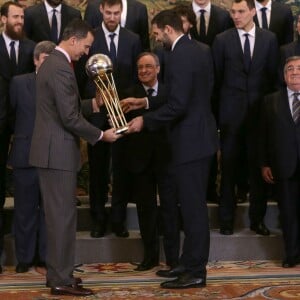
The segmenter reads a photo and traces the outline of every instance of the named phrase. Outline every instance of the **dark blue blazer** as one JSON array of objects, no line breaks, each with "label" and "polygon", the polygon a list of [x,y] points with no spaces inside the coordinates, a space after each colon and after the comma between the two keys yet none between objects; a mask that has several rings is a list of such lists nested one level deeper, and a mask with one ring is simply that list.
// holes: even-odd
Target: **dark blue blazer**
[{"label": "dark blue blazer", "polygon": [[[211,6],[211,10],[209,22],[208,26],[207,31],[206,39],[203,42],[208,45],[211,46],[213,42],[216,35],[234,26],[232,20],[228,11],[224,9],[212,4]],[[198,34],[197,28],[193,27],[190,31],[191,37],[197,40],[200,40],[199,33]]]},{"label": "dark blue blazer", "polygon": [[271,167],[275,179],[287,179],[293,176],[299,164],[300,154],[300,126],[294,123],[290,109],[286,88],[282,88],[281,90],[270,95],[266,96],[262,106],[260,134],[260,138],[259,142],[260,148],[260,166],[267,166]]},{"label": "dark blue blazer", "polygon": [[[269,29],[271,31],[276,35],[279,46],[292,42],[294,38],[294,20],[292,12],[290,6],[280,2],[276,1],[272,1],[271,10]],[[257,26],[259,26],[258,20],[256,14],[254,17],[254,21]]]},{"label": "dark blue blazer", "polygon": [[[24,29],[26,33],[27,37],[37,42],[47,40],[51,40],[51,31],[47,13],[46,8],[44,3],[40,3],[30,7],[26,8],[24,12]],[[62,34],[65,28],[70,21],[76,18],[80,18],[81,20],[81,15],[80,11],[72,7],[62,3],[61,16],[61,29],[59,37],[59,40],[61,40]]]},{"label": "dark blue blazer", "polygon": [[227,130],[237,128],[248,118],[250,124],[258,124],[255,121],[259,113],[260,106],[264,96],[269,93],[273,92],[276,88],[278,61],[278,47],[276,37],[272,32],[256,27],[256,33],[254,49],[251,65],[249,73],[245,71],[243,59],[243,51],[237,29],[233,28],[226,31],[216,36],[212,49],[215,66],[216,83],[215,88],[217,94],[216,99],[218,100],[219,118],[220,126],[226,126]]},{"label": "dark blue blazer", "polygon": [[16,76],[12,79],[10,87],[10,103],[15,115],[14,134],[13,143],[10,151],[8,163],[14,168],[26,168],[30,167],[29,162],[29,154],[31,141],[35,118],[35,114],[36,96],[35,97],[36,76],[35,72],[32,73]]},{"label": "dark blue blazer", "polygon": [[[127,0],[127,14],[125,26],[128,30],[130,30],[139,35],[142,45],[143,50],[150,50],[149,35],[148,17],[147,8],[144,4],[139,2],[135,0]],[[87,4],[85,12],[84,19],[94,28],[99,26],[103,20],[103,18],[99,8],[101,0],[96,0]]]},{"label": "dark blue blazer", "polygon": [[[201,159],[210,156],[215,153],[218,147],[218,143],[215,119],[212,115],[210,101],[213,84],[213,64],[209,46],[190,39],[186,36],[182,36],[178,41],[173,51],[171,51],[168,60],[166,79],[167,98],[167,102],[157,110],[144,114],[144,124],[147,129],[152,130],[156,130],[169,123],[170,127],[170,139],[172,154],[172,161],[176,164],[181,164]],[[150,100],[150,107],[154,104]]]}]

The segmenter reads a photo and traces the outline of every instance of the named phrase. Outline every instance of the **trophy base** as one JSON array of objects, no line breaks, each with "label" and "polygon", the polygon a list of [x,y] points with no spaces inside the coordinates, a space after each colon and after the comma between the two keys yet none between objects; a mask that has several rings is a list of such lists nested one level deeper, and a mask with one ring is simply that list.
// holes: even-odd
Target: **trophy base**
[{"label": "trophy base", "polygon": [[121,134],[126,132],[129,128],[128,126],[122,126],[124,127],[120,127],[116,129],[116,134]]}]

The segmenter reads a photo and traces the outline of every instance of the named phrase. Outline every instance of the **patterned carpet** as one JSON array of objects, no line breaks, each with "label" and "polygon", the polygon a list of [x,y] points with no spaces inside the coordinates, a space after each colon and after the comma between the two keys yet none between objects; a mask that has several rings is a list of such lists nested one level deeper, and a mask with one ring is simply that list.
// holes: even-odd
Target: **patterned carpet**
[{"label": "patterned carpet", "polygon": [[182,290],[167,290],[159,288],[159,283],[163,281],[160,277],[155,276],[155,272],[159,267],[150,271],[142,272],[138,272],[134,271],[135,266],[127,263],[111,264],[93,264],[80,266],[76,268],[75,275],[82,278],[85,286],[94,289],[95,295],[87,297],[55,296],[51,296],[48,289],[44,287],[45,281],[44,277],[33,269],[29,272],[24,274],[16,274],[13,267],[5,267],[4,274],[0,275],[0,300],[48,300],[81,299],[111,299],[115,300],[128,299],[166,299],[170,300],[187,299],[191,300],[198,299],[205,299],[209,300],[222,299],[253,299],[257,300],[264,299],[274,299],[278,300],[287,299],[300,299],[300,267],[289,269],[282,269],[279,262],[261,261],[237,261],[235,262],[211,262],[208,267],[208,282],[205,288],[198,289],[198,288]]}]

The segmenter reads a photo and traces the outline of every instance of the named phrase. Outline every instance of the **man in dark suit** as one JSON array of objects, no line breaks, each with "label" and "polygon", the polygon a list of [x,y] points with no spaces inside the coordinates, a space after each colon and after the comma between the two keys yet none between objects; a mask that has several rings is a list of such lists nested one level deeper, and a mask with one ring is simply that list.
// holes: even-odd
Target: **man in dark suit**
[{"label": "man in dark suit", "polygon": [[263,222],[266,210],[266,201],[262,192],[263,186],[258,163],[258,153],[256,137],[259,131],[257,120],[259,116],[259,109],[263,96],[275,89],[278,55],[278,47],[275,35],[269,31],[256,27],[252,19],[256,12],[253,0],[234,0],[231,10],[231,14],[236,27],[228,30],[216,36],[212,49],[215,64],[216,88],[219,93],[218,97],[219,103],[219,118],[222,160],[221,165],[222,176],[221,182],[220,217],[220,233],[227,235],[233,234],[235,202],[234,191],[234,186],[238,164],[238,158],[241,148],[245,146],[247,150],[247,159],[249,167],[250,189],[250,205],[249,210],[250,228],[258,234],[269,235],[269,231]]},{"label": "man in dark suit", "polygon": [[44,2],[29,7],[25,9],[24,24],[24,29],[26,33],[27,37],[37,42],[48,40],[52,41],[57,44],[61,39],[64,29],[70,21],[76,18],[80,18],[81,20],[81,15],[80,11],[62,2],[62,0],[44,0]]},{"label": "man in dark suit", "polygon": [[[164,188],[166,180],[164,176],[166,166],[170,157],[166,133],[166,129],[154,132],[144,132],[128,135],[123,145],[122,160],[127,173],[123,179],[128,189],[126,195],[127,201],[136,203],[140,230],[144,247],[144,259],[135,270],[142,271],[148,270],[159,264],[159,246],[158,223],[157,196],[157,184],[159,189],[160,202],[164,201],[163,197],[167,196]],[[157,78],[160,69],[158,57],[154,54],[149,52],[145,52],[140,54],[137,60],[137,64],[139,83],[129,88],[123,95],[131,97],[120,101],[126,113],[129,109],[125,107],[134,99],[133,97],[139,98],[152,97],[151,101],[156,103],[155,107],[151,106],[151,110],[158,108],[166,101],[166,91],[163,85],[159,83]],[[149,110],[142,108],[127,113],[125,117],[129,120],[137,116],[142,115]]]},{"label": "man in dark suit", "polygon": [[[191,37],[204,43],[211,46],[213,42],[216,35],[234,26],[227,10],[213,4],[212,4],[210,0],[193,0],[192,7],[197,19],[197,26],[191,28]],[[204,22],[201,22],[201,18],[203,18]],[[203,28],[200,28],[202,24]],[[203,14],[203,17],[200,16]]]},{"label": "man in dark suit", "polygon": [[[120,25],[133,32],[139,35],[142,45],[143,50],[145,51],[150,49],[149,35],[148,22],[148,18],[147,7],[142,3],[138,1],[134,0],[122,0],[122,7],[123,5],[122,15],[120,21]],[[102,0],[95,0],[94,2],[89,2],[86,8],[84,18],[93,28],[100,26],[103,20],[103,16],[99,8]]]},{"label": "man in dark suit", "polygon": [[[15,117],[13,142],[11,148],[8,162],[13,168],[14,196],[14,229],[16,256],[18,263],[16,267],[16,273],[22,273],[27,272],[32,265],[45,266],[45,227],[44,212],[42,208],[37,170],[29,165],[29,154],[32,134],[35,116],[35,87],[36,73],[46,57],[54,50],[55,44],[49,41],[45,41],[37,44],[34,50],[34,63],[36,67],[36,72],[16,76],[12,79],[10,87],[10,103]],[[38,261],[34,261],[36,253]]]},{"label": "man in dark suit", "polygon": [[277,38],[278,44],[280,46],[287,44],[292,42],[294,38],[294,20],[292,12],[290,6],[284,3],[278,1],[266,0],[255,0],[256,14],[254,17],[254,21],[256,26],[269,30],[275,34]]},{"label": "man in dark suit", "polygon": [[[109,56],[113,63],[113,74],[117,90],[120,96],[130,86],[137,81],[136,74],[136,59],[138,55],[142,50],[139,37],[134,33],[119,25],[122,11],[122,0],[102,0],[100,7],[101,12],[103,16],[103,21],[99,27],[95,30],[95,39],[90,51],[90,56],[97,53],[102,53]],[[90,195],[91,213],[93,220],[93,226],[91,232],[92,237],[99,238],[105,234],[106,226],[105,204],[107,197],[107,186],[109,178],[110,145],[101,142],[94,146],[89,145],[88,148],[90,172]],[[113,180],[112,203],[111,217],[112,223],[112,230],[118,236],[127,238],[129,234],[125,225],[127,203],[125,199],[122,169],[122,162],[120,158],[123,140],[119,140],[116,144],[112,145],[112,160]],[[91,97],[95,92],[95,85],[91,80],[87,80],[85,72],[82,67],[85,63],[86,57],[80,64],[79,68],[79,76],[85,75],[78,80],[84,85],[83,92],[84,97]],[[101,129],[107,128],[108,124],[107,119],[107,113],[103,110],[98,115],[93,115],[89,122]],[[106,167],[99,169],[99,165]]]},{"label": "man in dark suit", "polygon": [[[12,116],[9,110],[9,84],[11,79],[14,75],[23,74],[34,70],[33,58],[34,42],[24,38],[23,31],[23,22],[24,12],[22,7],[17,3],[9,1],[3,4],[0,11],[1,15],[1,21],[3,25],[3,31],[0,37],[0,67],[1,89],[1,102],[5,109],[1,112],[2,123],[0,133],[0,257],[3,249],[3,208],[5,200],[6,168],[9,140],[10,140]],[[0,273],[3,271],[0,265]]]},{"label": "man in dark suit", "polygon": [[[178,277],[174,280],[161,283],[162,288],[179,288],[202,287],[206,285],[206,268],[209,252],[209,233],[208,214],[206,202],[206,190],[211,159],[218,147],[216,124],[211,111],[210,103],[213,81],[213,65],[209,47],[188,38],[183,32],[182,21],[174,10],[165,10],[156,15],[152,21],[152,31],[157,41],[162,42],[167,49],[171,50],[167,66],[166,75],[167,102],[158,109],[135,118],[130,123],[129,132],[138,132],[144,127],[151,131],[156,130],[165,125],[170,124],[171,167],[170,174],[173,183],[176,188],[176,197],[170,197],[165,213],[170,219],[178,217],[172,214],[179,201],[183,222],[183,228],[185,236],[182,255],[178,266],[159,274],[166,277]],[[172,233],[177,229],[171,229]]]},{"label": "man in dark suit", "polygon": [[300,189],[299,183],[300,175],[300,166],[299,162],[300,154],[300,114],[299,116],[300,108],[299,96],[300,88],[300,56],[294,56],[287,59],[284,69],[284,76],[287,87],[283,87],[282,89],[266,97],[262,107],[260,144],[261,146],[261,161],[262,175],[265,181],[275,185],[281,220],[286,257],[281,265],[285,268],[290,268],[300,263],[300,209],[299,205]]},{"label": "man in dark suit", "polygon": [[71,62],[76,61],[83,55],[87,54],[94,40],[91,27],[82,20],[77,19],[70,22],[65,29],[59,46],[52,52],[39,69],[36,81],[36,115],[30,152],[29,163],[37,168],[45,214],[47,245],[46,255],[47,275],[47,284],[51,289],[51,294],[83,296],[89,295],[93,292],[80,286],[81,279],[73,277],[73,271],[75,260],[76,223],[77,215],[75,194],[76,190],[76,176],[80,166],[79,136],[83,138],[88,142],[94,144],[100,140],[109,142],[114,141],[118,138],[113,128],[104,132],[93,126],[83,118],[83,114],[89,114],[97,110],[96,99],[89,101],[80,101],[80,97],[73,68]]}]

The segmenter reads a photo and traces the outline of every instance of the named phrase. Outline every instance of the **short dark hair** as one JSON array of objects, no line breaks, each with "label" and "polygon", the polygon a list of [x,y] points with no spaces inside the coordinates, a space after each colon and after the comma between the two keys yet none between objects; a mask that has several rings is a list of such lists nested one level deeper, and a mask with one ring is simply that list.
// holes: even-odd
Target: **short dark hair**
[{"label": "short dark hair", "polygon": [[192,27],[196,27],[197,23],[196,18],[196,16],[193,10],[191,5],[186,3],[180,3],[174,7],[174,11],[181,17],[186,17],[189,23],[190,23],[194,26]]},{"label": "short dark hair", "polygon": [[300,60],[300,56],[291,56],[287,58],[285,62],[284,69],[284,74],[287,70],[287,66],[289,62],[293,61]]},{"label": "short dark hair", "polygon": [[155,15],[151,22],[152,26],[154,24],[156,24],[159,29],[163,29],[168,25],[172,27],[175,31],[184,33],[183,32],[183,28],[182,21],[178,14],[172,9],[168,9],[170,10],[164,10]]},{"label": "short dark hair", "polygon": [[56,45],[56,44],[50,41],[42,41],[42,42],[37,43],[34,49],[34,53],[33,54],[35,59],[39,59],[40,54],[45,53],[45,54],[49,54],[55,49]]},{"label": "short dark hair", "polygon": [[15,6],[23,9],[23,8],[19,3],[11,1],[8,1],[4,3],[1,7],[0,12],[1,16],[5,16],[8,17],[8,13],[10,5],[11,6]]},{"label": "short dark hair", "polygon": [[143,52],[139,54],[136,60],[137,64],[138,62],[142,57],[146,56],[150,55],[149,56],[153,57],[153,58],[155,61],[156,66],[160,66],[159,58],[158,57],[155,53],[151,52]]},{"label": "short dark hair", "polygon": [[86,22],[78,18],[74,19],[70,22],[68,24],[64,30],[62,36],[62,40],[65,41],[71,38],[71,37],[75,37],[78,39],[82,39],[86,38],[89,32],[93,35],[94,35],[92,27]]},{"label": "short dark hair", "polygon": [[123,8],[123,5],[122,0],[101,0],[100,4],[103,8],[106,5],[110,7],[114,5],[121,5],[121,8]]},{"label": "short dark hair", "polygon": [[255,6],[254,0],[233,0],[232,3],[239,3],[243,1],[245,1],[249,9],[251,10],[256,7]]}]

